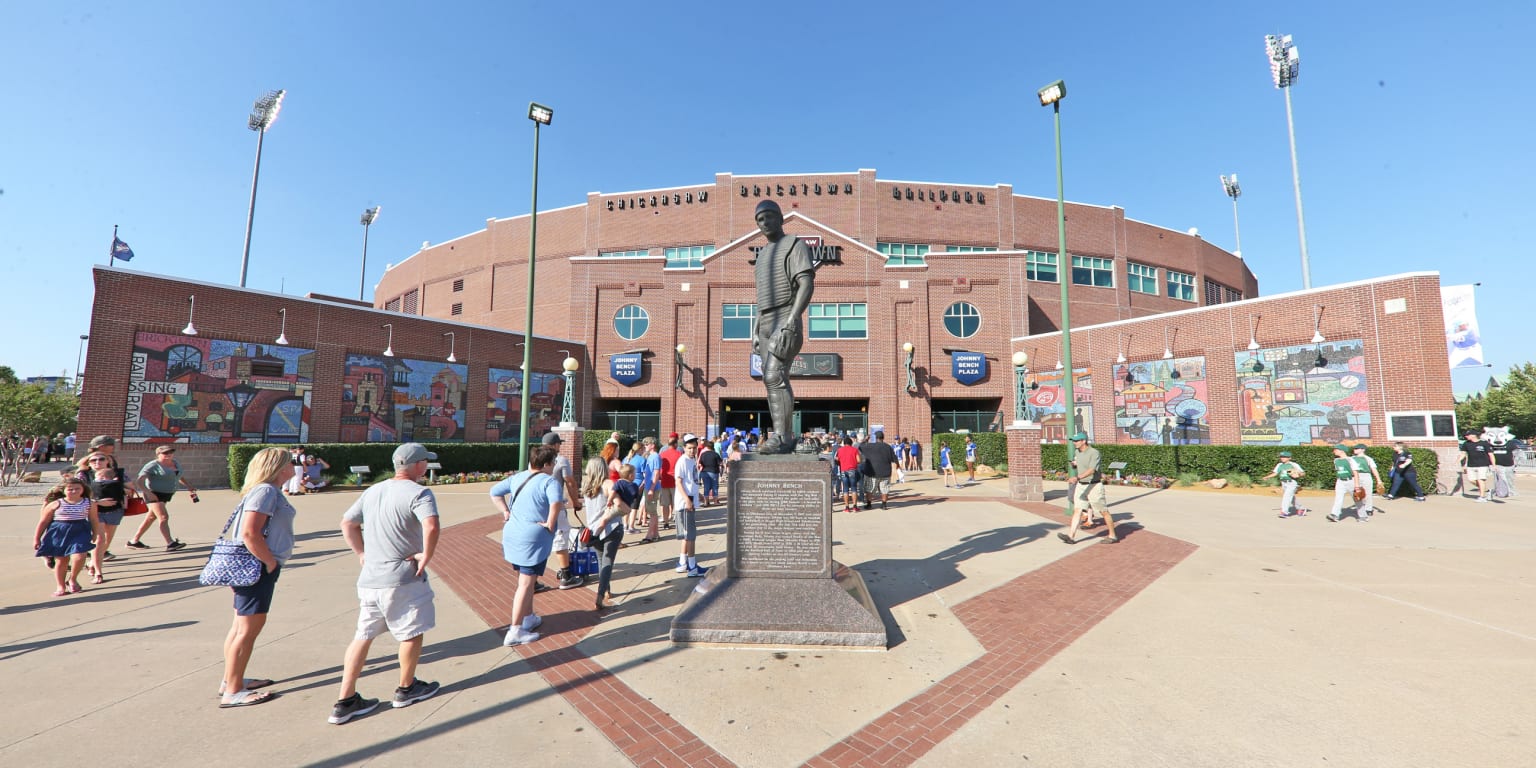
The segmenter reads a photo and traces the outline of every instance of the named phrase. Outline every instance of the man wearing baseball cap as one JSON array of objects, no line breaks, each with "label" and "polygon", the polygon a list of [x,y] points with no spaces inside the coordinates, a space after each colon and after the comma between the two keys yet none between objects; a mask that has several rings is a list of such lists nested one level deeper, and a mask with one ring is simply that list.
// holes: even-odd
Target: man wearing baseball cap
[{"label": "man wearing baseball cap", "polygon": [[1306,511],[1295,504],[1299,479],[1305,475],[1304,470],[1292,460],[1292,453],[1288,450],[1282,450],[1279,454],[1280,461],[1272,471],[1261,479],[1279,477],[1282,489],[1282,499],[1279,517],[1283,518],[1304,515]]},{"label": "man wearing baseball cap", "polygon": [[[1361,443],[1353,446],[1351,460],[1357,465],[1365,492],[1365,497],[1357,514],[1357,520],[1364,522],[1369,521],[1370,517],[1379,510],[1374,509],[1374,492],[1384,492],[1385,488],[1375,461],[1366,454],[1367,445]],[[1374,478],[1374,485],[1370,482]]]},{"label": "man wearing baseball cap", "polygon": [[440,684],[418,680],[415,676],[426,633],[435,627],[434,594],[426,573],[439,539],[438,513],[433,492],[417,482],[428,473],[428,462],[438,457],[419,443],[404,443],[393,452],[394,477],[365,491],[343,515],[340,528],[346,542],[363,565],[356,585],[360,604],[357,631],[345,654],[339,696],[328,722],[339,725],[372,711],[380,701],[362,697],[355,689],[374,637],[388,630],[400,644],[398,654],[400,684],[394,691],[392,706],[397,709],[434,696]]},{"label": "man wearing baseball cap", "polygon": [[1462,453],[1461,464],[1465,471],[1466,481],[1475,484],[1477,491],[1476,502],[1483,503],[1489,502],[1489,493],[1487,485],[1490,475],[1493,455],[1491,443],[1485,440],[1480,429],[1466,429],[1466,439],[1460,447]]},{"label": "man wearing baseball cap", "polygon": [[699,567],[695,555],[695,542],[697,531],[697,510],[699,506],[699,467],[697,459],[698,439],[691,433],[683,437],[684,451],[674,466],[675,490],[674,504],[677,516],[677,538],[681,543],[680,554],[676,571],[695,578],[704,576],[708,569]]},{"label": "man wearing baseball cap", "polygon": [[1087,522],[1095,511],[1102,517],[1108,527],[1106,543],[1118,543],[1119,539],[1115,531],[1113,516],[1108,512],[1102,485],[1102,474],[1100,470],[1101,456],[1097,449],[1089,445],[1087,433],[1079,432],[1070,437],[1075,447],[1069,470],[1069,493],[1072,499],[1072,515],[1069,533],[1058,532],[1058,538],[1068,544],[1075,544],[1076,536],[1080,523]]},{"label": "man wearing baseball cap", "polygon": [[[569,515],[563,511],[558,515],[553,547],[553,557],[556,568],[556,581],[560,589],[569,589],[582,586],[586,577],[573,574],[570,567],[570,551],[572,547],[572,537]],[[578,510],[583,509],[582,497],[578,491],[571,462],[562,454],[557,452],[550,474],[563,487],[571,505]],[[564,440],[556,433],[551,431],[542,437],[542,445],[558,448]]]},{"label": "man wearing baseball cap", "polygon": [[1336,479],[1335,484],[1335,499],[1331,510],[1327,518],[1330,522],[1339,522],[1347,499],[1353,504],[1351,496],[1359,479],[1359,466],[1349,456],[1349,447],[1343,444],[1338,444],[1333,447],[1334,459],[1333,461]]}]

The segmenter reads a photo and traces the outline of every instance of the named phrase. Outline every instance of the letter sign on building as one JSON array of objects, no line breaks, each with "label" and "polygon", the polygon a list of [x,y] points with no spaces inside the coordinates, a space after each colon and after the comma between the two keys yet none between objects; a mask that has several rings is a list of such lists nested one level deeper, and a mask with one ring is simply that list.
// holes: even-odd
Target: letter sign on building
[{"label": "letter sign on building", "polygon": [[952,371],[953,377],[958,383],[968,386],[973,385],[986,378],[988,370],[987,359],[983,353],[955,351],[952,355]]},{"label": "letter sign on building", "polygon": [[625,353],[610,356],[610,376],[619,383],[626,386],[632,386],[639,382],[642,377],[643,369],[642,355],[638,353]]}]

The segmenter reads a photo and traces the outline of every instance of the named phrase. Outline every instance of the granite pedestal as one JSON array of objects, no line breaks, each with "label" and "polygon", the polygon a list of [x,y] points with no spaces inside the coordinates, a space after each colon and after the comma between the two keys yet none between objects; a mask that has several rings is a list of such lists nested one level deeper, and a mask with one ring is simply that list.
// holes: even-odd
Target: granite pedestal
[{"label": "granite pedestal", "polygon": [[749,455],[731,466],[728,486],[727,563],[712,569],[693,591],[671,624],[670,639],[674,642],[885,649],[886,631],[861,575],[831,558],[832,480],[829,464],[817,458],[795,455]]}]

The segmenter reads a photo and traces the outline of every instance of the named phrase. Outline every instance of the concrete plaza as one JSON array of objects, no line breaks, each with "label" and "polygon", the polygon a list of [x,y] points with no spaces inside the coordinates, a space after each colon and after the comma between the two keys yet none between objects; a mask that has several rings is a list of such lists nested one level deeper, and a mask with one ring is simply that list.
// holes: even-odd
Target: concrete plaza
[{"label": "concrete plaza", "polygon": [[[335,528],[354,491],[298,497],[300,536],[248,674],[276,679],[280,698],[253,708],[220,710],[215,697],[231,613],[229,590],[198,587],[196,576],[237,495],[209,490],[197,507],[178,497],[171,525],[192,546],[180,552],[128,549],[121,530],[104,584],[61,599],[30,548],[37,498],[0,498],[0,764],[38,766],[89,764],[192,766],[222,760],[284,766],[575,763],[585,766],[1012,765],[1059,766],[1512,766],[1536,762],[1536,483],[1521,477],[1523,496],[1490,505],[1452,497],[1384,502],[1376,521],[1328,523],[1324,499],[1303,519],[1277,520],[1275,498],[1230,492],[1111,488],[1113,511],[1129,533],[1122,544],[1060,543],[1062,485],[1047,483],[1047,504],[1011,504],[1003,478],[956,490],[921,472],[884,511],[834,514],[835,557],[865,574],[892,641],[886,652],[671,646],[667,624],[695,582],[672,571],[678,548],[672,540],[622,549],[615,582],[617,609],[594,616],[591,587],[538,595],[544,638],[520,649],[501,647],[512,584],[484,485],[436,488],[447,531],[434,570],[439,624],[428,636],[420,676],[443,684],[437,697],[402,710],[384,709],[341,727],[327,724],[345,646],[354,632],[356,563]],[[360,691],[387,700],[395,683],[394,641],[378,639]],[[706,510],[699,549],[707,566],[724,552],[724,510]]]}]

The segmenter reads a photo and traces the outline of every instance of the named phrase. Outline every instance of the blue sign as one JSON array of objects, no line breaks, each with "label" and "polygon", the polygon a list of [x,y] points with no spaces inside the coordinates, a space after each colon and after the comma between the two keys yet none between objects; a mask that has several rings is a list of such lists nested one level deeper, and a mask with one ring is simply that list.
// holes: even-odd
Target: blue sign
[{"label": "blue sign", "polygon": [[610,356],[610,375],[615,381],[626,386],[632,386],[639,382],[643,374],[642,353],[625,353]]},{"label": "blue sign", "polygon": [[[841,356],[834,353],[810,353],[797,355],[792,362],[788,375],[793,378],[832,377],[841,376]],[[751,353],[749,363],[749,372],[751,377],[762,378],[762,358],[758,353]]]},{"label": "blue sign", "polygon": [[968,386],[976,384],[987,377],[988,371],[987,359],[984,353],[956,351],[952,353],[952,371],[953,377],[958,383]]}]

